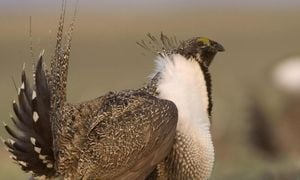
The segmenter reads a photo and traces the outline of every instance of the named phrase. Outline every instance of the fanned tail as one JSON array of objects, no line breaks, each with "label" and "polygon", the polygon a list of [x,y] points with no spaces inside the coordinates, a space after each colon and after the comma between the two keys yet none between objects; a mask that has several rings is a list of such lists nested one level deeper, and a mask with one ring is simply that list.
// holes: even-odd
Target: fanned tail
[{"label": "fanned tail", "polygon": [[[66,0],[62,0],[62,6],[56,39],[57,37],[54,55],[51,60],[51,68],[49,73],[47,70],[43,62],[43,52],[40,56],[34,71],[34,85],[30,86],[24,68],[22,74],[22,82],[18,92],[18,103],[14,101],[12,106],[16,117],[10,116],[15,128],[11,128],[4,123],[4,126],[6,130],[12,139],[2,140],[12,155],[10,156],[25,172],[29,172],[33,174],[33,178],[37,177],[50,178],[55,177],[59,175],[56,169],[55,153],[57,149],[55,141],[58,135],[56,127],[59,126],[60,112],[61,108],[66,101],[66,89],[68,69],[71,46],[72,36],[77,10],[77,3],[74,13],[72,21],[69,28],[65,43],[63,43],[63,37],[66,8]],[[30,47],[31,55],[33,55],[32,44],[31,42]],[[31,28],[30,30],[30,38],[31,36]]]},{"label": "fanned tail", "polygon": [[10,116],[15,128],[10,128],[8,125],[4,124],[5,129],[12,138],[13,139],[4,140],[4,143],[12,155],[10,157],[17,163],[18,163],[25,172],[31,172],[34,177],[40,176],[51,177],[55,175],[54,162],[54,155],[52,149],[52,136],[50,119],[49,115],[50,107],[50,93],[48,85],[48,78],[43,63],[43,56],[41,55],[37,64],[35,72],[35,84],[31,86],[30,85],[25,72],[25,69],[23,69],[21,81],[21,86],[18,93],[18,105],[14,100],[13,105],[13,109],[16,117]]}]

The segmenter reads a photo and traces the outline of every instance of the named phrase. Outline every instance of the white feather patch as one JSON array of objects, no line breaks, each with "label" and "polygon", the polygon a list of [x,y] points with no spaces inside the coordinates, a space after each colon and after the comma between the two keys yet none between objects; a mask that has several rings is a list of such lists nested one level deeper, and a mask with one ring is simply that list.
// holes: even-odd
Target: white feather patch
[{"label": "white feather patch", "polygon": [[23,161],[18,161],[19,164],[25,167],[27,167],[27,163]]},{"label": "white feather patch", "polygon": [[9,141],[11,145],[14,145],[15,141],[11,139],[7,140]]},{"label": "white feather patch", "polygon": [[18,158],[14,155],[11,155],[9,156],[12,160],[16,160]]},{"label": "white feather patch", "polygon": [[39,155],[41,151],[41,148],[35,146],[34,149],[34,151],[38,153]]},{"label": "white feather patch", "polygon": [[32,95],[32,100],[34,100],[37,96],[36,95],[36,91],[33,90]]},{"label": "white feather patch", "polygon": [[23,81],[22,84],[20,88],[23,90],[25,89],[25,85]]},{"label": "white feather patch", "polygon": [[37,122],[39,118],[39,116],[37,112],[35,110],[33,113],[33,118],[34,122]]},{"label": "white feather patch", "polygon": [[49,163],[45,166],[48,168],[53,168],[53,164],[51,163]]},{"label": "white feather patch", "polygon": [[36,139],[32,137],[30,137],[30,140],[33,145],[36,145]]},{"label": "white feather patch", "polygon": [[44,48],[39,55],[39,58],[43,56],[45,52]]},{"label": "white feather patch", "polygon": [[[176,54],[169,57],[158,58],[157,63],[157,72],[160,72],[161,78],[158,82],[158,87],[159,98],[171,100],[177,106],[178,112],[178,120],[177,129],[178,133],[185,135],[193,143],[190,148],[193,151],[185,152],[185,155],[192,157],[193,162],[187,161],[183,157],[182,162],[188,167],[197,167],[201,173],[201,176],[193,179],[208,179],[212,170],[214,159],[214,150],[209,128],[210,127],[210,123],[207,110],[209,104],[208,99],[207,87],[204,75],[200,66],[196,60],[192,59],[188,59],[178,54]],[[185,142],[179,141],[178,147],[179,151],[186,151],[181,149],[181,147]]]},{"label": "white feather patch", "polygon": [[45,155],[39,155],[39,159],[44,160],[45,160],[47,156]]},{"label": "white feather patch", "polygon": [[197,136],[200,134],[196,132],[202,129],[208,130],[210,125],[207,109],[209,104],[206,83],[203,73],[197,61],[193,59],[187,59],[181,55],[176,54],[171,56],[167,56],[163,58],[159,57],[156,62],[157,62],[156,71],[161,73],[161,78],[158,83],[158,87],[159,97],[163,99],[168,99],[175,103],[177,107],[179,116],[178,121],[177,130],[180,130],[181,132]]}]

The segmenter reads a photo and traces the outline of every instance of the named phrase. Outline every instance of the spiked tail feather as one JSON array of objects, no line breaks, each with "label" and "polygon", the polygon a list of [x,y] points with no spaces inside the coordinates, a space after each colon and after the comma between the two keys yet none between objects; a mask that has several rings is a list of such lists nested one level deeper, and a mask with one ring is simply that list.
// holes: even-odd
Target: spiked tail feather
[{"label": "spiked tail feather", "polygon": [[55,175],[54,162],[54,157],[52,149],[52,136],[50,119],[49,115],[50,107],[50,93],[48,85],[48,79],[43,64],[43,58],[41,56],[36,67],[35,76],[35,85],[30,86],[24,68],[22,74],[22,81],[18,96],[18,104],[13,101],[13,107],[16,117],[10,116],[14,124],[15,128],[11,128],[4,123],[4,127],[12,139],[4,140],[4,143],[12,155],[10,157],[19,164],[24,171],[30,172],[35,176],[42,176],[51,177]]},{"label": "spiked tail feather", "polygon": [[11,119],[15,127],[11,129],[8,125],[4,124],[5,129],[11,137],[11,139],[3,140],[3,142],[11,154],[11,158],[18,163],[25,172],[31,172],[35,178],[40,176],[50,178],[59,175],[55,168],[56,163],[54,154],[57,149],[56,142],[57,135],[55,125],[59,124],[60,117],[59,113],[66,101],[66,89],[68,68],[71,45],[72,35],[77,9],[77,4],[69,29],[65,44],[63,44],[63,33],[66,10],[66,0],[62,0],[62,6],[56,39],[56,43],[54,55],[51,61],[51,66],[50,73],[47,71],[43,62],[43,54],[42,52],[35,68],[34,77],[35,84],[31,86],[30,85],[25,72],[25,65],[23,68],[22,76],[21,80],[22,82],[18,92],[18,103],[13,100],[13,110],[15,114],[15,117],[11,116]]}]

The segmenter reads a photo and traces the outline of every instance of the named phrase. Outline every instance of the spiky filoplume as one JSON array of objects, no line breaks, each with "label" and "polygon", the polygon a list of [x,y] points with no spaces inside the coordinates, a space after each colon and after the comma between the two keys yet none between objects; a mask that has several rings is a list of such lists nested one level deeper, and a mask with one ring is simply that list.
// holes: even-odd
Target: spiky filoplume
[{"label": "spiky filoplume", "polygon": [[[63,45],[63,30],[66,7],[67,2],[63,1],[62,10],[59,22],[55,52],[51,62],[51,69],[49,75],[44,68],[41,55],[36,72],[36,90],[31,90],[24,74],[24,78],[19,96],[19,107],[14,102],[14,108],[18,120],[15,124],[18,129],[16,133],[6,125],[7,130],[14,140],[4,141],[10,151],[25,171],[32,171],[34,177],[41,176],[49,178],[59,176],[68,179],[152,179],[205,179],[210,176],[214,157],[212,144],[209,129],[209,119],[212,106],[210,92],[210,77],[208,71],[208,67],[217,52],[225,49],[219,44],[206,38],[199,37],[178,43],[176,38],[169,38],[161,33],[160,40],[149,34],[150,41],[138,43],[143,47],[159,54],[157,68],[155,75],[145,87],[135,90],[127,90],[119,92],[110,92],[93,100],[76,104],[67,103],[66,94],[67,77],[71,45],[71,36],[74,26],[74,19],[70,27],[66,42]],[[32,97],[31,103],[27,97]],[[191,131],[187,128],[191,126]]]}]

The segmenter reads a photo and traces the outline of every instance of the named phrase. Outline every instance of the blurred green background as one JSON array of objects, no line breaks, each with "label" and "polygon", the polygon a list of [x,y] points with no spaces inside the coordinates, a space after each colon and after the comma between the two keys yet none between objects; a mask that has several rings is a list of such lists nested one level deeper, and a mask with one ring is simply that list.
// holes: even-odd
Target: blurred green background
[{"label": "blurred green background", "polygon": [[[152,1],[100,1],[87,0],[79,2],[79,9],[75,28],[69,73],[68,90],[68,101],[73,102],[78,102],[97,97],[108,91],[141,87],[145,83],[154,66],[154,56],[137,46],[135,42],[144,38],[147,31],[157,36],[161,32],[171,35],[175,35],[180,39],[186,39],[195,36],[205,36],[217,41],[224,45],[226,52],[218,54],[211,67],[214,105],[212,129],[216,154],[216,163],[211,179],[300,179],[299,141],[296,127],[300,127],[296,122],[300,121],[299,110],[300,104],[296,98],[280,91],[272,84],[271,77],[272,68],[279,62],[288,57],[300,54],[300,3],[296,1],[256,1],[250,2],[218,1]],[[12,77],[19,83],[22,64],[26,62],[28,74],[32,72],[32,61],[29,51],[29,16],[32,16],[32,28],[34,52],[36,58],[43,48],[48,60],[53,53],[58,16],[60,11],[60,1],[4,1],[0,2],[0,119],[10,124],[9,115],[12,111],[11,104],[17,94],[12,81]],[[9,159],[9,153],[0,145],[0,179],[23,179],[28,177],[20,168]],[[75,2],[70,1],[68,5],[68,23],[72,16]],[[287,114],[295,108],[294,115],[291,120],[286,120]],[[4,128],[0,128],[0,135],[7,138]],[[266,143],[257,142],[265,137]]]}]

